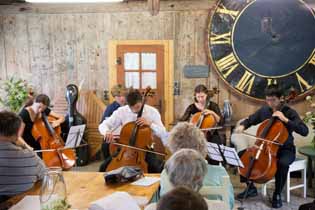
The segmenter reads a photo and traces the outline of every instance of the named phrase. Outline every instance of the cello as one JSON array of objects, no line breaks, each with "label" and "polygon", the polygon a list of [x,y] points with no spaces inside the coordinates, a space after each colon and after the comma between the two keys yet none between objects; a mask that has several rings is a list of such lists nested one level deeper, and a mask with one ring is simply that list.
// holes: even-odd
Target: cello
[{"label": "cello", "polygon": [[60,126],[53,128],[50,123],[55,119],[50,116],[46,116],[46,113],[41,113],[41,117],[36,119],[33,124],[32,133],[34,139],[39,141],[41,146],[42,158],[47,167],[60,167],[64,170],[69,170],[74,166],[76,158],[75,151],[74,153],[73,149],[64,148],[64,143],[60,136],[61,130]]},{"label": "cello", "polygon": [[[244,164],[244,168],[239,168],[239,173],[248,180],[258,183],[262,184],[267,182],[272,179],[275,175],[277,170],[277,154],[279,147],[285,143],[288,137],[288,131],[283,122],[276,117],[271,117],[270,119],[266,119],[259,127],[256,134],[256,139],[255,146],[249,149],[242,155],[241,160]],[[281,111],[286,103],[296,97],[296,93],[292,90],[290,94],[284,101],[283,99],[281,103],[277,110]],[[251,136],[250,134],[243,133],[246,135]]]},{"label": "cello", "polygon": [[[151,128],[146,125],[138,126],[134,120],[124,125],[121,130],[120,135],[119,142],[115,145],[120,145],[123,147],[119,147],[113,156],[113,157],[106,169],[106,171],[110,171],[118,168],[124,166],[139,166],[146,174],[148,171],[148,165],[145,159],[147,148],[150,148],[150,145],[152,145],[153,141]],[[144,97],[143,96],[141,108],[137,115],[137,118],[140,118],[142,115],[146,99],[146,97],[150,94],[151,88],[149,87],[145,90]]]},{"label": "cello", "polygon": [[[210,130],[215,127],[217,123],[216,120],[213,115],[209,114],[210,115],[206,115],[204,111],[200,111],[202,112],[198,112],[193,115],[190,120],[190,123],[194,124],[198,128],[204,131],[206,131]],[[205,103],[204,109],[207,109],[210,105],[211,100],[210,100],[213,95],[218,93],[218,92],[217,88],[213,88],[213,89],[212,91],[211,89],[207,95],[206,105]]]}]

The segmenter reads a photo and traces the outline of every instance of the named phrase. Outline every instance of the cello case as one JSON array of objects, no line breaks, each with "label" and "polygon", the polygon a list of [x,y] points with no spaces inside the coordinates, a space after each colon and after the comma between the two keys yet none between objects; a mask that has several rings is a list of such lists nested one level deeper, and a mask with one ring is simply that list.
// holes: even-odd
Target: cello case
[{"label": "cello case", "polygon": [[[65,121],[62,126],[63,135],[64,139],[67,139],[67,136],[69,132],[71,126],[86,124],[87,120],[77,111],[76,104],[78,99],[79,93],[78,88],[77,86],[73,84],[69,84],[66,88],[66,95],[65,97],[68,104],[68,108],[67,113],[65,117]],[[83,138],[80,145],[85,144],[87,145],[76,148],[76,152],[77,158],[76,162],[77,166],[83,166],[87,164],[89,160],[89,152],[87,143],[85,140],[87,135],[86,134],[86,130],[85,130]]]}]

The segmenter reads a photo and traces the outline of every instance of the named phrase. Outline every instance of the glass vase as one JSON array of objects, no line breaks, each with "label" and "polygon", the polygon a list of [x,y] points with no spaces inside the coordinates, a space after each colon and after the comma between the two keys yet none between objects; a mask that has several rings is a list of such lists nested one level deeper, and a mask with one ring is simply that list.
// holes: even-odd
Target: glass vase
[{"label": "glass vase", "polygon": [[69,206],[66,201],[66,187],[62,173],[62,169],[60,168],[49,168],[46,173],[42,182],[42,185],[40,191],[40,200],[41,210],[66,210],[70,207]]}]

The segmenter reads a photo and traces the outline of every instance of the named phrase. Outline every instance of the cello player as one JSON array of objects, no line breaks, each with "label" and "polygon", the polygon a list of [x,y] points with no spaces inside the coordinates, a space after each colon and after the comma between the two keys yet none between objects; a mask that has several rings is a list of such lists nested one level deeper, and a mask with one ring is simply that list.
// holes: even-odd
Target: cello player
[{"label": "cello player", "polygon": [[[204,107],[207,105],[207,100],[209,96],[209,91],[205,85],[201,84],[200,84],[195,87],[194,92],[194,103],[190,104],[186,109],[183,115],[180,119],[179,121],[189,121],[193,115],[199,112],[204,112],[205,115],[213,115],[214,118],[218,125],[223,125],[224,123],[224,119],[221,114],[220,108],[219,108],[218,104],[212,101],[208,104],[208,107]],[[205,135],[208,142],[217,143],[217,144],[221,144],[223,143],[218,132],[218,130],[215,130],[211,131],[206,131]],[[219,162],[211,159],[207,156],[207,160],[209,164],[215,165],[219,165]]]},{"label": "cello player", "polygon": [[[195,102],[189,105],[186,109],[183,115],[180,119],[180,121],[189,121],[190,117],[196,113],[202,111],[206,114],[204,115],[209,115],[209,114],[213,115],[216,121],[221,126],[224,122],[219,106],[214,102],[212,101],[211,100],[208,107],[205,107],[207,102],[208,92],[209,92],[206,86],[201,84],[200,84],[195,87],[194,92],[194,98]],[[209,142],[219,143],[220,144],[222,143],[219,135],[217,130],[213,131],[215,132],[207,132],[206,137]]]},{"label": "cello player", "polygon": [[[256,125],[272,117],[276,117],[283,122],[289,133],[288,138],[284,144],[279,148],[277,155],[278,160],[277,163],[277,171],[275,175],[275,190],[273,194],[272,203],[272,208],[281,208],[282,206],[281,193],[286,182],[287,175],[290,164],[294,162],[296,153],[294,142],[294,139],[291,133],[295,132],[305,137],[308,133],[308,128],[300,118],[296,111],[285,104],[280,112],[277,108],[281,106],[281,97],[283,96],[283,92],[280,87],[276,84],[270,84],[265,90],[265,99],[266,105],[263,106],[243,121],[241,123],[235,130],[236,133],[240,133],[251,126]],[[257,195],[257,191],[256,187],[252,184],[250,184],[246,197],[253,197]],[[239,199],[244,199],[246,192],[244,191],[236,196]],[[239,152],[240,158],[244,154],[245,150]],[[241,176],[241,182],[246,182],[247,180]]]},{"label": "cello player", "polygon": [[[158,136],[162,141],[165,146],[167,134],[166,130],[161,120],[160,113],[153,107],[146,104],[144,106],[142,117],[137,119],[137,113],[141,110],[142,102],[142,96],[139,90],[134,89],[130,89],[126,96],[127,105],[120,107],[115,111],[113,113],[110,117],[104,120],[99,126],[99,132],[104,136],[104,140],[109,143],[114,142],[114,136],[112,130],[120,126],[122,126],[129,122],[135,121],[137,125],[148,125],[152,130],[154,135]],[[148,169],[149,173],[159,173],[163,168],[163,163],[158,163],[158,160],[155,161],[155,163],[148,161]],[[148,156],[147,153],[146,160]]]},{"label": "cello player", "polygon": [[47,116],[49,115],[55,118],[56,118],[56,120],[52,122],[52,127],[55,127],[54,128],[58,126],[65,121],[65,117],[52,111],[48,108],[50,104],[50,100],[48,96],[44,94],[38,94],[40,95],[36,96],[33,102],[22,109],[19,115],[22,118],[24,129],[22,137],[26,142],[29,145],[35,150],[41,150],[40,142],[35,140],[32,134],[32,131],[33,125],[36,120],[37,119],[41,117],[41,113],[44,112]]},{"label": "cello player", "polygon": [[[116,110],[120,107],[125,105],[126,101],[126,96],[125,98],[126,93],[126,89],[123,85],[119,84],[112,86],[111,91],[112,97],[114,98],[114,102],[108,105],[105,110],[102,118],[100,124],[106,119],[110,117],[113,113]],[[101,148],[103,154],[104,160],[102,164],[100,165],[99,170],[101,172],[105,172],[107,166],[109,161],[111,160],[109,149],[109,144],[104,141]],[[115,135],[117,133],[119,134],[120,129],[118,129],[115,131]]]}]

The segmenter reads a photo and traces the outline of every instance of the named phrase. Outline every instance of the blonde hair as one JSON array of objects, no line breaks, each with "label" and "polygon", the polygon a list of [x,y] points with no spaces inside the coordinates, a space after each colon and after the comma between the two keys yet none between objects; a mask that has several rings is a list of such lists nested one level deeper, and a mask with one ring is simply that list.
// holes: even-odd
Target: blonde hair
[{"label": "blonde hair", "polygon": [[119,84],[115,85],[111,88],[111,93],[113,97],[118,96],[120,96],[125,95],[127,90],[126,89],[123,85]]},{"label": "blonde hair", "polygon": [[198,151],[202,155],[205,157],[207,154],[207,142],[204,133],[194,125],[190,123],[186,122],[180,122],[171,130],[168,141],[169,147],[172,153],[174,153],[179,150],[185,148],[194,149]]}]

